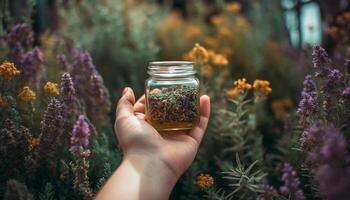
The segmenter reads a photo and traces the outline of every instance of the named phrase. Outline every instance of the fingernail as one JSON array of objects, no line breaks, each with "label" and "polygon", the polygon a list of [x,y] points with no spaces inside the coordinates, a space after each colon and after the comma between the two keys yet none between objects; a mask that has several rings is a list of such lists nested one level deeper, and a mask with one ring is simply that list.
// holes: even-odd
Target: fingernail
[{"label": "fingernail", "polygon": [[122,91],[122,96],[128,91],[128,87],[125,87]]}]

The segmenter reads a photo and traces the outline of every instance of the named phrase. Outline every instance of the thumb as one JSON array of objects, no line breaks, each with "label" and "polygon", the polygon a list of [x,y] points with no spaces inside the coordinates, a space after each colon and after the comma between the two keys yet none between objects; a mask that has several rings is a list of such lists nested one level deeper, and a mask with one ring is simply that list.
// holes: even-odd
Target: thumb
[{"label": "thumb", "polygon": [[118,121],[123,118],[128,118],[126,117],[134,116],[134,111],[133,107],[135,103],[135,97],[132,89],[128,87],[127,87],[123,90],[122,95],[122,96],[119,101],[117,106],[116,113],[116,120]]}]

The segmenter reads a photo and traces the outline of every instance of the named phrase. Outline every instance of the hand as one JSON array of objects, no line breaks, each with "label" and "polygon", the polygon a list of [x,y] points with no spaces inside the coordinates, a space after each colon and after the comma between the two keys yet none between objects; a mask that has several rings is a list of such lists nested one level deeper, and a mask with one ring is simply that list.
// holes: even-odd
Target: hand
[{"label": "hand", "polygon": [[117,105],[115,127],[116,134],[124,154],[123,161],[116,172],[104,187],[96,199],[114,199],[112,198],[125,199],[163,199],[168,198],[173,187],[178,179],[190,165],[194,159],[197,152],[207,126],[210,113],[210,101],[209,97],[205,95],[200,97],[200,111],[201,115],[199,124],[191,130],[186,132],[185,131],[159,134],[152,126],[145,121],[145,98],[144,94],[135,104],[135,97],[131,88],[125,88]]}]

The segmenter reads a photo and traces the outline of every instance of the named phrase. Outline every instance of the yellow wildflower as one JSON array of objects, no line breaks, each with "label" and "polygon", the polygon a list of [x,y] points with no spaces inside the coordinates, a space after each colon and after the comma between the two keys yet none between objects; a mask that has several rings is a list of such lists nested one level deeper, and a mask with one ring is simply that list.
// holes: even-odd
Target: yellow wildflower
[{"label": "yellow wildflower", "polygon": [[26,86],[22,88],[19,93],[17,97],[21,100],[25,102],[30,102],[36,99],[36,95],[34,91],[33,91],[27,86]]},{"label": "yellow wildflower", "polygon": [[197,43],[196,43],[193,49],[186,55],[183,57],[189,60],[193,61],[197,63],[204,63],[208,62],[209,57],[208,55],[208,51],[203,47]]},{"label": "yellow wildflower", "polygon": [[338,28],[334,26],[332,26],[327,29],[327,33],[334,39],[336,39],[338,36]]},{"label": "yellow wildflower", "polygon": [[227,90],[226,94],[229,99],[234,99],[239,95],[241,94],[241,90],[236,87],[234,87],[232,88],[228,90]]},{"label": "yellow wildflower", "polygon": [[201,29],[197,26],[193,25],[190,25],[186,27],[185,32],[185,37],[190,38],[195,38],[199,37],[201,33]]},{"label": "yellow wildflower", "polygon": [[272,92],[272,90],[270,86],[270,82],[265,80],[260,80],[258,79],[254,81],[253,86],[254,90],[256,91],[255,96],[255,100],[258,101],[259,101],[268,95]]},{"label": "yellow wildflower", "polygon": [[211,175],[207,174],[200,174],[197,178],[196,184],[197,184],[200,189],[206,189],[212,187],[214,183],[214,179]]},{"label": "yellow wildflower", "polygon": [[241,4],[237,2],[231,2],[226,4],[226,9],[230,12],[234,13],[238,13],[241,9]]},{"label": "yellow wildflower", "polygon": [[211,37],[209,36],[204,38],[204,42],[208,47],[213,48],[214,48],[214,49],[218,47],[218,41],[215,37]]},{"label": "yellow wildflower", "polygon": [[7,101],[6,97],[0,95],[0,108],[3,107],[7,106]]},{"label": "yellow wildflower", "polygon": [[230,99],[234,99],[240,95],[244,94],[244,93],[252,88],[252,85],[248,83],[247,83],[245,78],[241,78],[243,79],[238,79],[238,80],[234,82],[234,87],[230,89],[226,92],[228,98]]},{"label": "yellow wildflower", "polygon": [[350,11],[348,11],[344,13],[343,16],[343,17],[346,22],[350,22]]},{"label": "yellow wildflower", "polygon": [[221,25],[223,22],[224,21],[222,17],[220,16],[216,16],[218,15],[211,17],[210,19],[211,23],[217,26]]},{"label": "yellow wildflower", "polygon": [[32,151],[38,146],[40,142],[39,138],[32,138],[29,145],[29,150]]},{"label": "yellow wildflower", "polygon": [[224,55],[215,53],[214,51],[210,50],[208,50],[208,52],[209,58],[212,64],[221,66],[226,65],[228,64],[228,60]]},{"label": "yellow wildflower", "polygon": [[5,80],[9,80],[13,77],[21,73],[19,72],[21,71],[17,70],[17,68],[13,65],[15,64],[7,61],[6,61],[4,62],[0,65],[0,76],[3,76]]},{"label": "yellow wildflower", "polygon": [[46,93],[56,96],[60,94],[58,84],[54,83],[48,81],[45,85],[44,88],[43,88]]},{"label": "yellow wildflower", "polygon": [[271,107],[273,111],[276,118],[281,120],[285,120],[288,116],[288,111],[294,107],[292,100],[289,98],[285,98],[283,99],[275,100],[271,103]]},{"label": "yellow wildflower", "polygon": [[238,89],[245,90],[250,90],[252,88],[251,84],[247,83],[245,78],[241,79],[238,79],[238,80],[234,82],[234,84]]},{"label": "yellow wildflower", "polygon": [[229,28],[225,27],[220,27],[218,31],[220,36],[227,38],[231,38],[233,35],[233,34]]}]

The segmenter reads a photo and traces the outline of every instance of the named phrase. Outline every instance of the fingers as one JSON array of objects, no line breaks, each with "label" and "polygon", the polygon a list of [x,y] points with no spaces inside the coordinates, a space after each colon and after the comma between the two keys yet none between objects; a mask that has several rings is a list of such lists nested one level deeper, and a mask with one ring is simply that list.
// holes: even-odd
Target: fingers
[{"label": "fingers", "polygon": [[141,113],[145,113],[145,95],[142,96],[142,97],[138,99],[134,106],[134,112]]},{"label": "fingers", "polygon": [[198,125],[189,132],[189,135],[192,137],[200,144],[201,141],[203,137],[205,130],[206,130],[210,114],[210,100],[209,96],[205,95],[202,95],[200,99],[200,112],[201,116],[200,117],[200,121]]},{"label": "fingers", "polygon": [[122,95],[123,95],[120,99],[117,106],[116,113],[116,120],[126,117],[134,116],[134,111],[135,97],[132,89],[127,87],[127,88],[124,89]]}]

